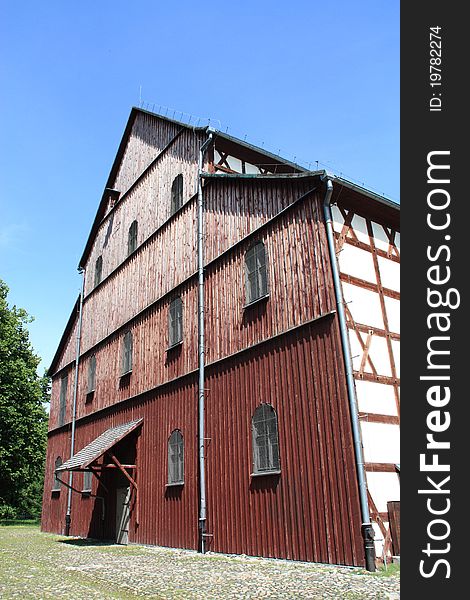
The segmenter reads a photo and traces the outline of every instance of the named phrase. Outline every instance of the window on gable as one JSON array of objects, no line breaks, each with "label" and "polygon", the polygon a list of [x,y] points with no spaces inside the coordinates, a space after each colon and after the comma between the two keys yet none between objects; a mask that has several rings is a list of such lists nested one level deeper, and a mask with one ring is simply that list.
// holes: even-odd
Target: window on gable
[{"label": "window on gable", "polygon": [[101,255],[96,259],[95,266],[95,272],[94,285],[95,287],[101,282],[102,278],[102,272],[103,260]]},{"label": "window on gable", "polygon": [[128,237],[128,256],[135,251],[137,247],[138,229],[138,224],[137,220],[134,220],[129,228]]},{"label": "window on gable", "polygon": [[263,403],[257,407],[252,418],[253,461],[253,474],[259,474],[273,472],[279,472],[280,468],[278,430],[278,425],[276,413],[271,405]]},{"label": "window on gable", "polygon": [[89,357],[88,362],[88,374],[87,389],[87,393],[89,394],[95,391],[96,379],[96,355],[94,354]]},{"label": "window on gable", "polygon": [[132,332],[128,330],[124,335],[123,339],[122,362],[122,367],[121,374],[124,375],[132,371],[132,361],[133,343]]},{"label": "window on gable", "polygon": [[184,442],[182,434],[180,430],[174,430],[171,435],[168,442],[168,485],[182,484],[184,481]]},{"label": "window on gable", "polygon": [[84,471],[83,474],[83,483],[82,492],[85,493],[91,493],[92,489],[92,481],[93,475],[91,471]]},{"label": "window on gable", "polygon": [[181,342],[183,338],[183,306],[182,301],[180,297],[176,297],[170,304],[169,309],[169,346],[171,347]]},{"label": "window on gable", "polygon": [[267,271],[267,266],[265,246],[262,242],[258,242],[247,251],[245,255],[245,275],[246,297],[246,303],[250,304],[258,299],[266,296],[268,292]]},{"label": "window on gable", "polygon": [[179,173],[175,178],[172,184],[171,193],[171,214],[173,214],[182,206],[183,202],[183,175]]},{"label": "window on gable", "polygon": [[68,375],[66,375],[61,378],[60,394],[59,401],[59,410],[58,421],[59,427],[63,425],[65,421],[66,407],[67,394],[68,380]]},{"label": "window on gable", "polygon": [[[52,491],[59,491],[61,488],[62,484],[60,480],[57,477],[54,469],[53,477],[53,484]],[[54,468],[55,469],[56,469],[62,465],[62,461],[61,456],[57,457],[55,461]]]}]

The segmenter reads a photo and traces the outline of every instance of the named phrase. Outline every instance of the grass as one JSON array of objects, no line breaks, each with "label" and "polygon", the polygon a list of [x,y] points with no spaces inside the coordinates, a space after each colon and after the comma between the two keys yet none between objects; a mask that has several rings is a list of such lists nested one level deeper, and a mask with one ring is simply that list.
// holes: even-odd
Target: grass
[{"label": "grass", "polygon": [[379,577],[385,577],[400,576],[400,563],[391,563],[386,566],[381,566],[375,573],[371,573],[372,576]]},{"label": "grass", "polygon": [[0,598],[11,599],[16,598],[33,599],[38,598],[65,599],[73,598],[130,600],[143,597],[159,599],[212,600],[224,600],[236,598],[276,598],[281,597],[300,598],[360,600],[389,596],[383,591],[390,590],[397,594],[399,587],[399,565],[394,564],[373,574],[360,570],[362,577],[357,577],[359,570],[288,561],[270,560],[215,554],[204,556],[192,551],[134,545],[124,546],[51,534],[41,533],[36,524],[22,521],[16,524],[9,522],[0,528]]},{"label": "grass", "polygon": [[38,518],[36,519],[0,519],[0,526],[33,526],[31,525],[39,526],[40,524],[40,519]]}]

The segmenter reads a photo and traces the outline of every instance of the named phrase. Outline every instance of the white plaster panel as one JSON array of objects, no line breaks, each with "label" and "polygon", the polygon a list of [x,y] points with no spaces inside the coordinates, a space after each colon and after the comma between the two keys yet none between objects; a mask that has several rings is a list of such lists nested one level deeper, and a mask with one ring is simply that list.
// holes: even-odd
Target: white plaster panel
[{"label": "white plaster panel", "polygon": [[396,291],[400,291],[400,264],[386,258],[378,256],[378,262],[381,281],[383,287]]},{"label": "white plaster panel", "polygon": [[388,322],[389,330],[394,333],[400,333],[400,301],[389,297],[384,295],[385,308]]},{"label": "white plaster panel", "polygon": [[337,206],[333,205],[331,207],[333,222],[333,228],[335,232],[341,232],[343,227],[344,221],[344,219],[340,211]]},{"label": "white plaster panel", "polygon": [[375,283],[377,282],[372,255],[370,252],[346,243],[345,242],[338,256],[339,267],[341,272],[361,279]]},{"label": "white plaster panel", "polygon": [[239,173],[242,173],[242,164],[241,160],[237,158],[232,156],[228,156],[226,160],[230,166],[231,169]]},{"label": "white plaster panel", "polygon": [[358,240],[370,246],[370,241],[369,234],[367,228],[366,220],[361,216],[354,214],[352,221],[352,226]]},{"label": "white plaster panel", "polygon": [[400,483],[398,474],[391,472],[384,473],[368,472],[366,475],[368,489],[379,512],[387,512],[387,501],[400,501]]},{"label": "white plaster panel", "polygon": [[400,429],[398,425],[392,424],[376,423],[361,421],[361,429],[365,462],[387,463],[400,464]]},{"label": "white plaster panel", "polygon": [[393,355],[395,363],[396,372],[398,379],[400,376],[400,342],[395,340],[392,340],[392,347]]},{"label": "white plaster panel", "polygon": [[369,355],[373,363],[378,375],[392,376],[392,372],[388,347],[386,339],[380,336],[374,335],[371,340],[369,351]]},{"label": "white plaster panel", "polygon": [[377,557],[381,557],[383,553],[384,545],[384,539],[383,534],[378,524],[373,520],[372,525],[374,532],[374,540],[375,552]]},{"label": "white plaster panel", "polygon": [[382,225],[372,222],[372,228],[374,236],[374,241],[376,248],[380,249],[386,252],[388,252],[390,242],[386,234]]},{"label": "white plaster panel", "polygon": [[342,282],[344,298],[355,322],[361,324],[383,329],[384,325],[379,297],[378,293],[368,290],[359,287],[348,283]]},{"label": "white plaster panel", "polygon": [[256,166],[249,163],[245,163],[245,173],[250,174],[259,174],[260,172],[259,168]]},{"label": "white plaster panel", "polygon": [[360,368],[363,351],[356,334],[354,330],[349,329],[349,333],[350,349],[352,358],[353,370],[358,371]]},{"label": "white plaster panel", "polygon": [[400,233],[398,232],[396,232],[395,237],[395,245],[397,248],[399,252],[400,250]]},{"label": "white plaster panel", "polygon": [[397,411],[395,399],[394,390],[392,386],[379,383],[360,380],[355,381],[359,412],[362,412],[386,415],[397,416]]}]

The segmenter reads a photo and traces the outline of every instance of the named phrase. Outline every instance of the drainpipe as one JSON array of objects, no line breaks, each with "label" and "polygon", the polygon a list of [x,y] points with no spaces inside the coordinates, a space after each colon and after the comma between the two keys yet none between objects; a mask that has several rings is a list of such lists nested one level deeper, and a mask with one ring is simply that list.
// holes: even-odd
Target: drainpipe
[{"label": "drainpipe", "polygon": [[[78,371],[80,356],[80,346],[82,319],[83,300],[85,281],[85,271],[83,268],[79,268],[79,273],[82,274],[82,287],[80,295],[79,308],[79,313],[76,337],[76,348],[75,371],[73,394],[73,396],[71,430],[71,443],[70,458],[74,457],[75,441],[76,417],[77,396],[78,386]],[[72,491],[73,479],[73,472],[69,471],[69,483],[67,501],[67,510],[65,518],[65,535],[70,536],[71,514]]]},{"label": "drainpipe", "polygon": [[333,184],[330,178],[326,175],[326,192],[323,206],[330,259],[332,270],[337,309],[346,375],[347,387],[351,419],[359,493],[362,523],[361,529],[364,543],[366,567],[368,571],[376,571],[375,560],[374,533],[370,518],[362,443],[361,439],[359,418],[351,355],[344,307],[344,303],[335,246],[331,210],[331,200],[333,189]]},{"label": "drainpipe", "polygon": [[206,494],[205,471],[205,428],[204,424],[205,406],[205,391],[204,387],[205,377],[205,341],[204,318],[204,211],[203,199],[202,177],[204,158],[207,149],[213,138],[214,130],[208,127],[208,137],[199,150],[198,173],[198,192],[197,207],[198,211],[197,222],[197,251],[198,273],[198,372],[199,376],[198,383],[198,438],[199,460],[199,488],[200,498],[198,530],[199,530],[199,545],[201,552],[205,554],[206,526]]}]

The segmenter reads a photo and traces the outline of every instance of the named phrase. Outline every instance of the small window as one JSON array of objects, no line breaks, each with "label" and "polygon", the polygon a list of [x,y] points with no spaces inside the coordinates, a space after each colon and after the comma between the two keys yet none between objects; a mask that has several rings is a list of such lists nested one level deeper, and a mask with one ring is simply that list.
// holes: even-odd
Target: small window
[{"label": "small window", "polygon": [[60,427],[65,423],[66,405],[67,394],[68,380],[68,375],[66,375],[61,378],[60,396],[59,403],[59,410],[58,423]]},{"label": "small window", "polygon": [[94,354],[89,357],[88,362],[88,372],[87,393],[89,394],[95,391],[96,375],[96,355]]},{"label": "small window", "polygon": [[91,493],[92,489],[92,481],[93,475],[91,471],[84,471],[83,474],[83,484],[82,493]]},{"label": "small window", "polygon": [[260,242],[248,249],[245,255],[245,273],[246,295],[246,303],[250,304],[258,299],[266,296],[268,292],[266,254],[264,243]]},{"label": "small window", "polygon": [[[60,480],[58,479],[54,469],[53,480],[53,486],[52,491],[60,491],[62,484]],[[60,456],[55,460],[55,469],[56,469],[62,465],[62,460]]]},{"label": "small window", "polygon": [[184,484],[184,442],[182,434],[180,430],[174,430],[171,435],[168,442],[168,484],[171,485]]},{"label": "small window", "polygon": [[169,312],[169,346],[171,347],[181,342],[183,338],[183,306],[181,298],[177,297],[170,303]]},{"label": "small window", "polygon": [[253,473],[258,474],[274,472],[280,472],[280,466],[277,416],[272,406],[268,404],[261,404],[255,411],[252,420],[253,458]]},{"label": "small window", "polygon": [[182,174],[178,174],[175,178],[172,184],[171,193],[171,214],[173,214],[182,207],[183,201],[183,178]]},{"label": "small window", "polygon": [[134,220],[129,228],[128,237],[128,255],[129,255],[135,251],[137,247],[138,229],[138,224],[137,220]]},{"label": "small window", "polygon": [[101,254],[96,260],[95,267],[95,272],[94,285],[95,287],[101,282],[102,278],[102,268],[103,262]]},{"label": "small window", "polygon": [[133,332],[129,331],[125,333],[123,340],[122,368],[121,374],[124,375],[132,371],[132,362],[133,342],[132,333]]}]

